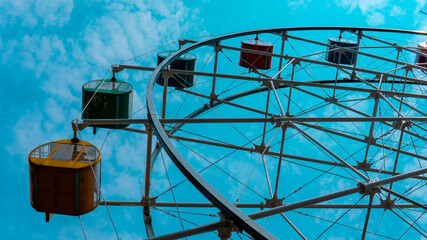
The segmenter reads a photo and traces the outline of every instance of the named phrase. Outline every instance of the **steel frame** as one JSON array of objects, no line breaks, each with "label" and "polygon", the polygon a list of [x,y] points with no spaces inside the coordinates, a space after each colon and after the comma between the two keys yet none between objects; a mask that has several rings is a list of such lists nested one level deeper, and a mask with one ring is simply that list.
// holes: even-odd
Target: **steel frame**
[{"label": "steel frame", "polygon": [[[426,208],[426,204],[422,204],[384,187],[385,184],[389,184],[409,178],[427,179],[421,175],[427,173],[427,167],[407,173],[397,173],[395,169],[389,173],[391,177],[373,182],[356,169],[379,171],[378,169],[366,169],[348,164],[338,156],[335,157],[342,163],[326,163],[328,164],[350,168],[361,177],[359,184],[355,187],[318,197],[276,207],[248,215],[242,212],[239,208],[253,207],[263,209],[263,204],[241,204],[233,205],[196,172],[171,142],[172,138],[219,146],[222,144],[201,140],[191,139],[174,135],[177,130],[185,124],[206,123],[264,123],[263,144],[265,135],[265,127],[267,123],[289,123],[302,134],[307,137],[329,153],[335,155],[295,124],[305,125],[309,122],[371,122],[371,127],[368,135],[371,139],[375,123],[379,122],[391,126],[396,122],[409,122],[414,123],[427,121],[427,117],[376,117],[377,102],[372,116],[342,118],[344,117],[322,118],[289,117],[289,103],[286,113],[282,110],[282,116],[275,116],[269,113],[268,100],[265,112],[240,105],[230,102],[237,98],[259,92],[258,89],[222,99],[215,98],[215,82],[220,78],[229,78],[239,80],[262,82],[266,85],[270,83],[280,106],[280,101],[275,90],[275,86],[281,88],[286,87],[295,88],[299,86],[328,88],[335,90],[343,90],[365,92],[376,96],[381,95],[387,101],[386,96],[395,99],[399,97],[411,97],[419,99],[427,99],[426,95],[384,90],[380,88],[362,88],[341,86],[336,83],[353,83],[361,82],[355,79],[345,80],[337,79],[321,82],[299,82],[293,81],[293,71],[291,80],[281,79],[280,72],[276,75],[277,79],[273,78],[260,78],[222,74],[217,73],[218,55],[219,49],[224,48],[237,51],[242,51],[280,58],[280,70],[284,59],[290,64],[295,60],[311,64],[317,64],[355,73],[364,73],[375,74],[379,77],[367,82],[381,82],[383,77],[393,78],[393,83],[418,84],[427,85],[427,81],[395,74],[399,63],[402,68],[427,70],[419,66],[360,52],[356,49],[348,49],[348,51],[388,61],[397,64],[393,73],[385,73],[356,67],[356,63],[352,66],[346,66],[322,62],[306,58],[283,55],[284,38],[292,38],[306,41],[310,40],[288,35],[288,32],[304,31],[337,30],[357,33],[359,37],[368,37],[364,32],[386,32],[427,35],[425,32],[371,28],[331,27],[302,27],[300,28],[282,28],[250,31],[232,34],[195,43],[178,51],[160,64],[156,69],[136,66],[122,65],[113,65],[113,73],[126,69],[153,71],[147,87],[147,101],[148,119],[110,120],[83,120],[79,122],[81,128],[93,125],[118,123],[129,124],[146,124],[146,130],[126,129],[131,131],[148,133],[150,140],[147,149],[147,156],[146,175],[143,200],[139,202],[125,202],[109,201],[108,205],[133,206],[144,206],[149,217],[149,207],[155,206],[170,207],[215,207],[219,209],[227,220],[213,223],[159,237],[154,237],[150,220],[146,220],[146,228],[149,239],[171,239],[187,236],[230,226],[231,222],[236,226],[256,239],[274,239],[276,238],[252,220],[270,216],[299,208],[347,208],[351,205],[327,204],[317,204],[322,202],[356,193],[371,195],[371,199],[369,205],[357,205],[353,208],[368,208],[362,240],[365,236],[371,209],[384,208],[383,206],[372,204],[372,193],[382,190],[406,200],[413,204],[400,204],[398,208],[408,208],[417,207]],[[165,119],[166,103],[166,90],[163,94],[162,119],[158,115],[153,100],[153,91],[155,80],[164,68],[180,55],[205,45],[215,46],[215,65],[213,73],[181,71],[168,69],[169,74],[189,74],[212,77],[213,83],[211,96],[203,95],[186,90],[180,91],[210,99],[210,106],[205,106],[194,112],[186,118],[178,119]],[[211,203],[154,203],[149,201],[149,184],[152,167],[155,159],[162,147],[175,164],[186,177]],[[242,36],[264,33],[280,34],[283,38],[281,54],[272,54],[221,45],[220,41]],[[221,104],[226,104],[259,113],[264,114],[264,118],[230,118],[200,119],[194,118],[203,112]],[[283,154],[283,144],[279,153],[267,153],[281,157],[309,160],[308,158]],[[151,153],[151,135],[153,131],[159,142]],[[400,154],[406,154],[401,148],[401,140],[397,149],[391,148],[397,153],[395,167]],[[165,131],[164,125],[170,123],[176,124],[175,129],[169,132]],[[369,140],[366,151],[365,164],[370,145],[382,146]],[[242,150],[250,150],[247,148],[234,146],[234,148]],[[276,196],[278,181],[278,176],[274,196]],[[402,47],[402,49],[414,52],[414,50]],[[401,139],[406,131],[402,128]],[[270,87],[263,89],[270,93]],[[311,159],[316,163],[322,160]],[[392,45],[400,49],[401,46]],[[327,85],[334,82],[336,85]],[[401,105],[406,103],[401,100]],[[391,44],[380,39],[384,43]]]}]

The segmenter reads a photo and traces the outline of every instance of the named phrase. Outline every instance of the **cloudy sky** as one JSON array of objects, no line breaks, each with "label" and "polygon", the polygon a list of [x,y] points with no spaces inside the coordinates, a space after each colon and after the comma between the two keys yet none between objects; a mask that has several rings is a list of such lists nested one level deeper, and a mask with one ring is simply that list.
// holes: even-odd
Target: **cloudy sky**
[{"label": "cloudy sky", "polygon": [[[323,1],[319,0],[271,1],[188,0],[101,1],[97,0],[76,1],[70,0],[1,0],[0,5],[0,61],[3,86],[0,90],[2,97],[0,114],[3,124],[0,128],[2,139],[0,170],[1,189],[0,202],[0,239],[80,239],[84,238],[78,218],[55,216],[49,224],[44,222],[44,215],[33,210],[29,203],[28,154],[33,148],[49,141],[72,137],[70,122],[79,116],[81,109],[81,85],[87,81],[104,78],[108,74],[111,65],[131,59],[128,63],[154,67],[156,63],[155,54],[148,54],[132,60],[136,56],[152,51],[169,44],[176,48],[177,39],[203,37],[254,29],[302,26],[350,26],[392,28],[412,30],[427,30],[427,16],[420,13],[419,9],[425,9],[425,0],[408,1],[398,0],[345,0]],[[134,148],[136,142],[145,147],[145,137],[137,135],[124,138],[119,132],[110,137],[104,148],[103,158],[120,159],[103,164],[103,187],[106,198],[134,200],[141,196],[145,148]],[[139,209],[122,212],[114,211],[118,233],[122,239],[143,238],[145,234]],[[88,239],[116,239],[115,234],[105,210],[97,210],[90,216],[84,216],[83,221]],[[150,73],[123,73],[120,77],[131,81],[135,87],[134,100],[134,109],[144,108],[146,86]],[[98,146],[102,145],[102,139],[95,138],[88,134],[89,141]],[[158,185],[167,185],[167,180],[158,178]],[[145,118],[144,110],[135,116]]]}]

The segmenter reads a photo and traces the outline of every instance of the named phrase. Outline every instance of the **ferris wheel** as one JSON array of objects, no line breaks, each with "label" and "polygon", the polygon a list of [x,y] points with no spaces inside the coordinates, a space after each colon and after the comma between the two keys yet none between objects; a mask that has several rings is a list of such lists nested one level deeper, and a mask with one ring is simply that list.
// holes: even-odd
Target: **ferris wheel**
[{"label": "ferris wheel", "polygon": [[[331,239],[335,237],[370,239],[427,239],[427,125],[427,97],[426,93],[427,49],[424,32],[387,29],[341,27],[300,27],[256,30],[236,33],[201,41],[179,40],[179,50],[158,52],[158,68],[121,64],[112,66],[113,78],[88,82],[83,87],[83,118],[73,122],[75,138],[43,144],[30,153],[31,198],[34,209],[46,213],[47,221],[52,213],[79,215],[89,212],[100,204],[112,207],[143,207],[143,221],[148,239],[213,239]],[[148,135],[142,201],[110,201],[101,197],[100,172],[101,152],[93,145],[78,138],[81,130],[88,127],[116,129]],[[152,71],[146,92],[147,118],[132,118],[132,85],[117,79],[121,71]],[[163,171],[164,187],[153,187],[155,169]],[[161,223],[164,216],[177,219],[172,223]],[[72,186],[73,191],[63,191],[63,185]],[[55,178],[56,184],[43,185]],[[166,166],[170,159],[174,166]]]}]

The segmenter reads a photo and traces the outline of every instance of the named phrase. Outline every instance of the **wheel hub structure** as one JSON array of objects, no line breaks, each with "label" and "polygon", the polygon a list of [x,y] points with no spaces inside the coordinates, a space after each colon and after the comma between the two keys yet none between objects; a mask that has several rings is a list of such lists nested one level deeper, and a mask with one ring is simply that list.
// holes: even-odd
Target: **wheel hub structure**
[{"label": "wheel hub structure", "polygon": [[[127,65],[113,65],[112,72],[117,73],[123,70],[152,70],[146,93],[147,119],[109,120],[86,119],[79,121],[79,125],[134,124],[123,130],[146,133],[148,137],[144,193],[141,202],[106,202],[110,205],[128,205],[143,206],[145,227],[149,239],[174,239],[183,237],[233,239],[329,239],[335,238],[390,239],[419,239],[427,236],[426,197],[427,163],[427,117],[426,72],[425,53],[418,43],[426,40],[426,32],[384,29],[337,27],[301,27],[257,30],[231,34],[202,41],[180,40],[180,50],[171,54],[154,69]],[[185,53],[197,56],[197,64],[194,70],[173,69],[173,62]],[[164,171],[164,187],[154,187],[153,171]],[[169,81],[181,82],[185,76],[193,76],[194,82],[182,87],[168,86]],[[166,228],[157,227],[162,214],[177,220]],[[168,229],[169,233],[162,235],[155,228]],[[133,128],[136,124],[145,124],[145,130]],[[175,166],[166,164],[171,160]]]}]

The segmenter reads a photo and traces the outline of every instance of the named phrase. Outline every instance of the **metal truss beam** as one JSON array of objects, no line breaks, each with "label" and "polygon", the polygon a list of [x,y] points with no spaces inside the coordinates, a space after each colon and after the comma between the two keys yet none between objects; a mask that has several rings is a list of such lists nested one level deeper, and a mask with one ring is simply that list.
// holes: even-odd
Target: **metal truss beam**
[{"label": "metal truss beam", "polygon": [[[176,202],[154,202],[149,205],[157,207],[169,207],[173,208],[177,207],[184,208],[216,208],[212,203],[208,203]],[[316,204],[302,207],[308,209],[346,209],[350,208],[361,209],[365,209],[369,208],[369,204],[360,204],[356,205],[352,204]],[[100,202],[100,206],[106,204],[109,206],[143,206],[143,203],[139,201],[108,201],[104,202]],[[236,206],[239,208],[257,208],[262,209],[267,208],[264,203],[238,203]],[[420,205],[410,204],[396,204],[392,206],[394,207],[403,209],[412,208],[420,208]],[[384,206],[380,204],[372,204],[371,208],[376,209],[384,209]],[[427,203],[422,203],[422,207],[427,207]],[[286,204],[282,205],[285,206]]]},{"label": "metal truss beam", "polygon": [[[204,140],[186,137],[169,134],[170,138],[178,140],[193,142],[197,143],[204,144],[232,149],[243,150],[243,151],[252,152],[255,150],[249,147],[244,147],[231,144],[222,143],[218,142]],[[300,156],[288,154],[281,154],[277,152],[267,151],[264,155],[271,156],[281,157],[292,159],[311,162],[315,163],[343,167],[347,167],[340,163],[333,162],[324,160],[311,158]],[[371,168],[367,169],[361,166],[355,165],[351,165],[356,169],[365,171],[381,173],[389,175],[397,175],[401,174],[400,172],[392,173],[394,172],[386,170]],[[146,131],[137,129],[130,128],[126,128],[123,130],[134,132],[142,133],[146,134]],[[414,179],[427,180],[427,177],[419,176],[415,176]],[[361,141],[363,139],[356,138]],[[406,152],[402,152],[400,153],[406,154]],[[395,148],[391,148],[392,151]]]},{"label": "metal truss beam", "polygon": [[[302,122],[388,122],[402,121],[423,122],[427,122],[427,117],[272,117],[270,118],[196,118],[192,119],[188,118],[164,119],[159,119],[160,122],[164,124],[177,123],[184,123],[186,124],[190,123],[194,124],[195,123],[261,123],[270,122],[274,124],[281,121],[297,123]],[[78,124],[90,126],[91,125],[116,124],[146,124],[149,119],[85,119],[81,120],[80,119]]]},{"label": "metal truss beam", "polygon": [[294,203],[272,208],[267,210],[255,213],[248,215],[253,219],[258,219],[278,214],[283,212],[292,210],[303,207],[308,206],[322,202],[357,193],[364,193],[368,192],[373,189],[390,183],[399,181],[416,176],[427,173],[427,168],[424,168],[402,174],[400,175],[394,176],[384,179],[367,183],[365,184],[360,182],[357,187],[355,187],[336,192],[313,198]]},{"label": "metal truss beam", "polygon": [[[269,78],[253,77],[240,75],[224,74],[203,72],[191,71],[180,70],[174,69],[169,69],[168,71],[174,74],[180,74],[202,76],[214,77],[218,78],[217,80],[221,78],[230,79],[253,81],[266,83],[270,81],[277,84],[283,84],[289,86],[297,86],[320,87],[334,89],[353,91],[365,92],[372,93],[376,93],[380,92],[385,95],[392,96],[399,96],[419,98],[427,98],[427,96],[420,94],[416,94],[404,92],[396,92],[378,89],[374,89],[351,87],[335,85],[330,85],[322,84],[320,80],[318,83],[307,81],[293,81],[282,79],[273,79]],[[386,73],[370,70],[366,73],[377,75],[381,75],[388,76],[392,78],[397,78],[403,81],[393,81],[395,84],[400,83],[413,84],[427,85],[427,80],[422,80],[415,78],[406,77],[398,75],[386,74]],[[354,80],[344,80],[337,82],[341,83],[346,82],[351,83],[359,83],[362,81]],[[138,66],[121,65],[121,67],[126,68],[138,69]],[[363,69],[355,68],[357,69],[351,69],[354,67],[348,67],[348,70],[353,70],[359,72],[363,72]],[[312,60],[307,60],[305,61],[324,63]],[[330,81],[335,82],[335,78],[334,80],[323,80],[326,81]],[[337,65],[341,67],[344,65]],[[333,66],[335,64],[329,64]],[[371,78],[366,80],[372,80]]]}]

